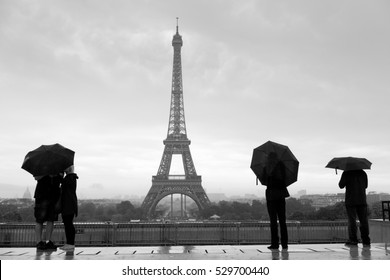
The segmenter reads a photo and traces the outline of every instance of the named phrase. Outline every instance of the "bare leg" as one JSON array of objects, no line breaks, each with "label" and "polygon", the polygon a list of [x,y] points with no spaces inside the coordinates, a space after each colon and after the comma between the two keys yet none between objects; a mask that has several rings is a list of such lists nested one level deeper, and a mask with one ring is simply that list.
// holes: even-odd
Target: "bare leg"
[{"label": "bare leg", "polygon": [[46,240],[51,240],[52,235],[54,227],[54,222],[50,221],[47,221],[46,228]]},{"label": "bare leg", "polygon": [[42,223],[36,223],[35,230],[36,235],[36,239],[37,243],[41,241],[42,241],[42,237],[43,225]]}]

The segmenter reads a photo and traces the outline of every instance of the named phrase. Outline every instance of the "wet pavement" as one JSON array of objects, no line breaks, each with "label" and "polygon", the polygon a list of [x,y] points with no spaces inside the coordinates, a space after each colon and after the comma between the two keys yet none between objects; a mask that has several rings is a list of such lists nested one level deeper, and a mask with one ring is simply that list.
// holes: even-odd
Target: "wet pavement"
[{"label": "wet pavement", "polygon": [[390,260],[390,249],[387,244],[381,243],[375,243],[369,248],[363,248],[360,244],[356,247],[347,247],[342,244],[291,244],[287,250],[269,250],[266,245],[216,245],[182,246],[130,247],[78,247],[72,252],[65,252],[59,249],[55,251],[37,251],[36,248],[0,248],[0,260],[279,260],[383,260]]}]

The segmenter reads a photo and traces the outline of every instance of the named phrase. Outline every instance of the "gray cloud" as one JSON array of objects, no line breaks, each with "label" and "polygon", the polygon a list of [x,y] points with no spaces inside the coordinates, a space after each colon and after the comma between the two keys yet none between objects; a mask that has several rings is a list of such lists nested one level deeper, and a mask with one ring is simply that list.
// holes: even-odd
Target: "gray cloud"
[{"label": "gray cloud", "polygon": [[390,116],[387,109],[390,67],[388,52],[390,48],[388,3],[383,1],[252,1],[139,1],[0,1],[0,114],[2,134],[0,138],[0,156],[7,164],[0,167],[0,182],[25,186],[33,184],[31,176],[19,168],[24,155],[41,144],[59,142],[75,150],[81,185],[88,186],[98,182],[118,194],[149,189],[161,158],[168,122],[172,60],[171,38],[175,31],[175,17],[180,16],[180,29],[184,42],[182,53],[185,111],[188,132],[196,168],[209,192],[224,190],[228,193],[262,193],[263,189],[256,187],[249,166],[252,149],[268,140],[278,141],[290,146],[301,161],[300,177],[293,189],[307,188],[308,192],[335,192],[337,177],[323,166],[334,156],[351,155],[367,157],[374,163],[369,175],[374,190],[385,190],[389,179],[384,167],[389,165],[389,134],[385,127]]}]

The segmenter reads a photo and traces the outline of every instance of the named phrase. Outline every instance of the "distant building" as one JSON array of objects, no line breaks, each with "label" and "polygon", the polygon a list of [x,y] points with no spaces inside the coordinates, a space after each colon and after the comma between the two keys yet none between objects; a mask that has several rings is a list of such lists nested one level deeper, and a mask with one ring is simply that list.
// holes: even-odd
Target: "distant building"
[{"label": "distant building", "polygon": [[222,193],[209,193],[207,194],[211,202],[215,202],[217,203],[221,201],[233,201],[243,203],[249,203],[251,204],[253,200],[262,200],[263,198],[258,196],[254,194],[248,194],[228,196],[226,194]]},{"label": "distant building", "polygon": [[308,202],[317,210],[320,208],[334,205],[335,204],[341,202],[343,202],[345,197],[344,193],[339,193],[337,194],[320,194],[306,195],[302,195],[299,200],[303,201]]},{"label": "distant building", "polygon": [[28,187],[27,187],[25,192],[24,193],[22,198],[25,199],[32,200],[32,197]]},{"label": "distant building", "polygon": [[390,200],[390,194],[388,193],[383,193],[369,192],[367,195],[367,204],[369,204],[370,205],[380,201],[389,200]]}]

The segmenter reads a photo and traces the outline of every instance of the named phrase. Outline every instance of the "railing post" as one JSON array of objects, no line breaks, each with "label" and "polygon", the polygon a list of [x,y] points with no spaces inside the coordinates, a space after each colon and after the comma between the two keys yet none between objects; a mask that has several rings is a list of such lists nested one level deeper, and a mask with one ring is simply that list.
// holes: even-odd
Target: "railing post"
[{"label": "railing post", "polygon": [[386,213],[389,221],[390,221],[390,201],[382,201],[382,217],[384,222],[386,219]]},{"label": "railing post", "polygon": [[329,227],[330,229],[330,234],[329,238],[333,243],[335,240],[335,228],[336,226],[335,222],[332,222]]},{"label": "railing post", "polygon": [[117,228],[117,223],[112,223],[112,246],[116,246],[116,242]]},{"label": "railing post", "polygon": [[302,243],[301,236],[301,223],[300,221],[296,221],[295,224],[296,224],[297,236],[297,242],[298,244]]},{"label": "railing post", "polygon": [[240,227],[241,223],[237,222],[239,223],[236,223],[236,225],[237,231],[236,229],[237,233],[237,237],[236,235],[237,241],[238,246],[240,243]]},{"label": "railing post", "polygon": [[175,223],[175,240],[174,244],[177,245],[178,243],[178,225],[179,224]]},{"label": "railing post", "polygon": [[166,245],[166,239],[165,226],[165,222],[163,221],[160,225],[160,239],[159,244],[164,245]]}]

